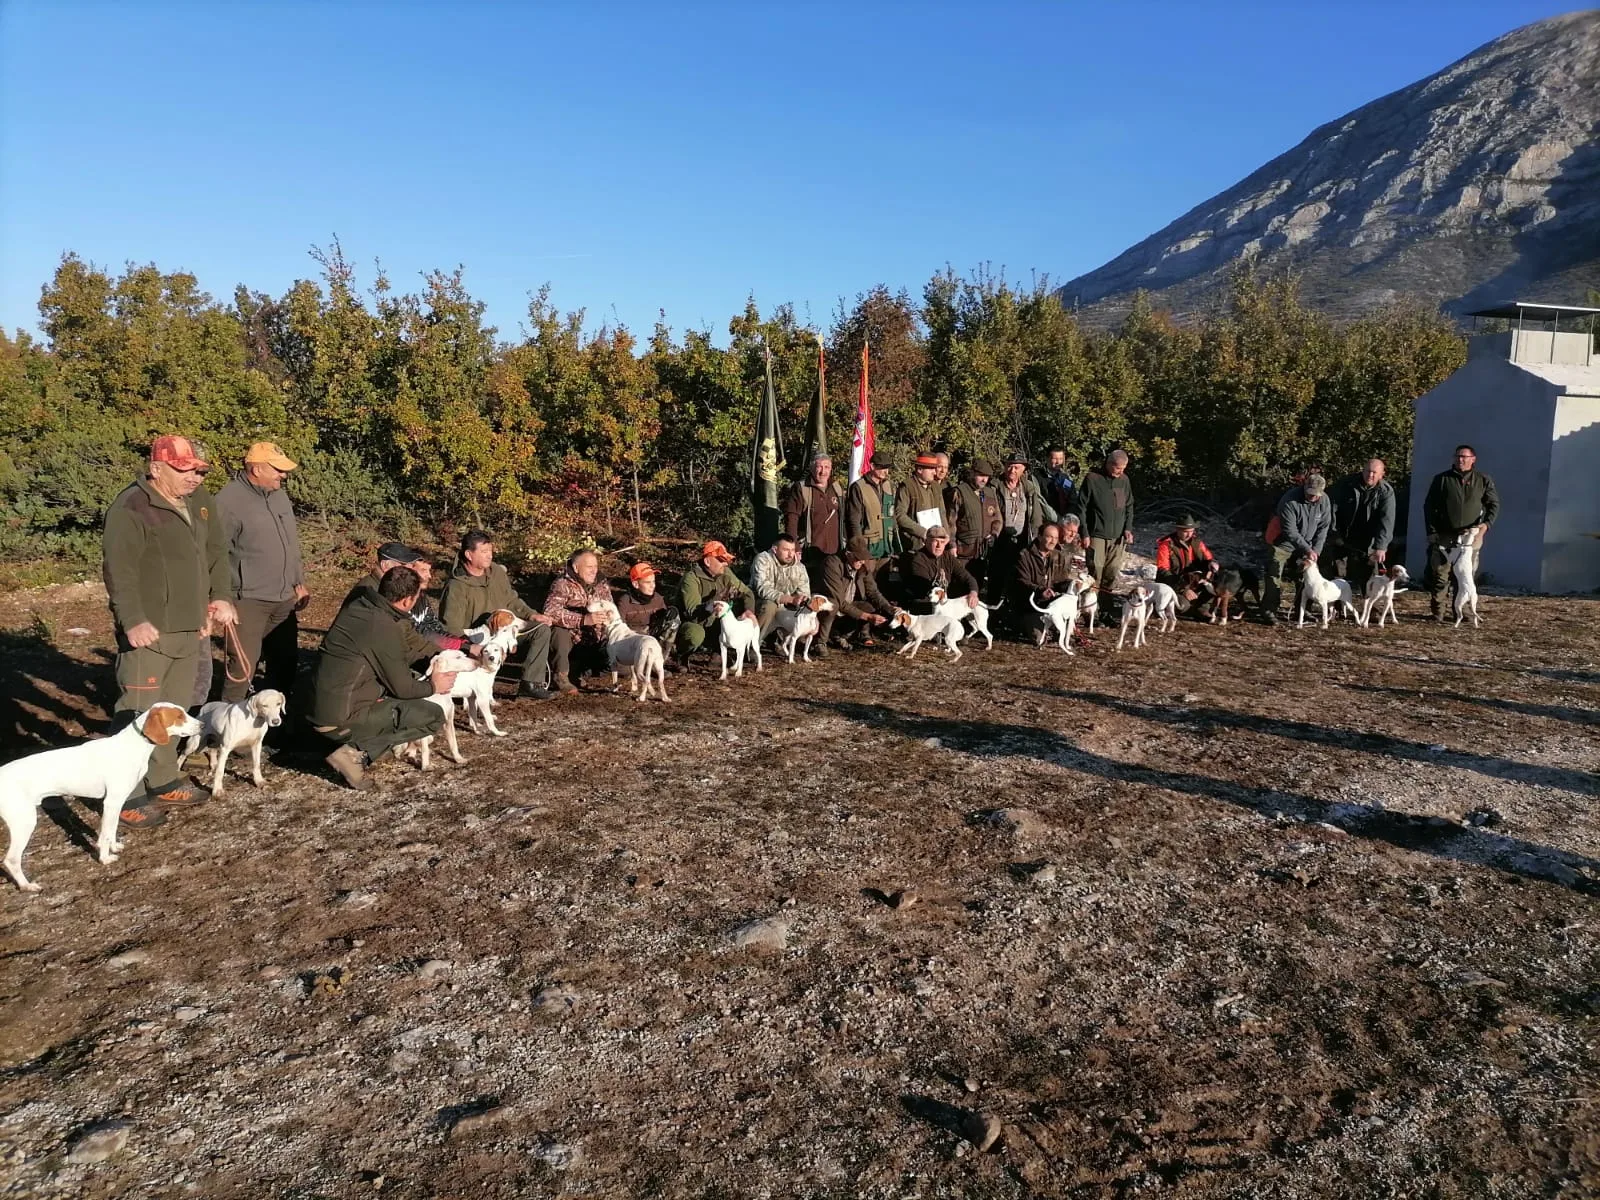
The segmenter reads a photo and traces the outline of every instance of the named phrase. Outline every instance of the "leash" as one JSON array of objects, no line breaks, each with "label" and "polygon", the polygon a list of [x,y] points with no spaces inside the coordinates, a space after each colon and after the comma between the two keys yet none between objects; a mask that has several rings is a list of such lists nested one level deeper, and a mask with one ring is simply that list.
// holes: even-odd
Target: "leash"
[{"label": "leash", "polygon": [[[255,664],[250,661],[244,652],[236,631],[236,623],[231,623],[224,626],[224,637],[225,647],[232,653],[225,655],[225,674],[228,681],[235,683],[248,683],[253,676]],[[243,666],[243,675],[235,676],[227,664],[232,662],[235,657]]]}]

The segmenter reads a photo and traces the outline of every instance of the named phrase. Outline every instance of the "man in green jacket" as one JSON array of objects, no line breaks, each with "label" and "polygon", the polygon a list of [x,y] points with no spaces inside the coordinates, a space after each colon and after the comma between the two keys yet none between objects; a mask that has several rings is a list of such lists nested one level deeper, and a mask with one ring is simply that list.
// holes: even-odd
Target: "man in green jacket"
[{"label": "man in green jacket", "polygon": [[1448,587],[1453,587],[1446,551],[1463,534],[1470,532],[1475,546],[1481,546],[1483,537],[1498,515],[1499,501],[1493,478],[1475,470],[1476,452],[1470,445],[1456,447],[1453,467],[1433,477],[1423,503],[1423,515],[1428,544],[1428,559],[1423,583],[1429,595],[1431,615],[1438,621],[1446,621],[1448,610],[1440,603]]},{"label": "man in green jacket", "polygon": [[[213,498],[202,486],[208,464],[187,437],[165,434],[151,445],[147,474],[121,491],[106,512],[103,540],[103,574],[114,619],[117,646],[116,675],[119,691],[115,711],[141,712],[159,701],[192,706],[202,653],[209,656],[210,625],[232,626],[237,620],[225,541]],[[121,818],[127,827],[151,827],[163,822],[163,808],[199,804],[210,792],[181,776],[176,743],[156,746],[150,759],[144,796],[129,799]]]},{"label": "man in green jacket", "polygon": [[1108,595],[1117,581],[1127,546],[1133,542],[1134,509],[1131,485],[1126,475],[1129,458],[1126,452],[1119,449],[1108,454],[1101,468],[1087,473],[1079,489],[1082,534],[1088,541],[1088,569],[1095,579],[1102,596]]},{"label": "man in green jacket", "polygon": [[339,612],[326,633],[312,676],[309,721],[315,730],[339,745],[326,759],[352,789],[371,788],[364,769],[395,747],[438,733],[446,719],[446,711],[427,697],[449,694],[455,677],[454,672],[438,672],[420,680],[413,676],[410,664],[432,647],[413,627],[409,614],[423,588],[420,576],[409,567],[396,566],[384,573],[376,589],[364,590]]},{"label": "man in green jacket", "polygon": [[441,596],[440,619],[449,634],[457,636],[485,622],[491,614],[504,608],[531,625],[531,632],[525,633],[526,653],[519,696],[546,700],[557,694],[550,688],[550,659],[552,618],[530,607],[514,591],[505,568],[493,561],[494,547],[491,536],[482,530],[470,530],[463,538],[459,557]]},{"label": "man in green jacket", "polygon": [[718,600],[729,602],[740,615],[755,619],[756,601],[753,591],[730,569],[734,558],[721,541],[711,540],[703,545],[700,560],[683,574],[680,607],[683,620],[677,636],[677,652],[680,663],[686,666],[689,657],[704,644],[712,632],[711,605]]},{"label": "man in green jacket", "polygon": [[903,550],[909,554],[921,549],[926,541],[928,529],[934,527],[948,528],[953,524],[946,510],[942,488],[937,479],[940,461],[934,453],[922,453],[915,458],[911,477],[897,485],[895,496],[895,523]]}]

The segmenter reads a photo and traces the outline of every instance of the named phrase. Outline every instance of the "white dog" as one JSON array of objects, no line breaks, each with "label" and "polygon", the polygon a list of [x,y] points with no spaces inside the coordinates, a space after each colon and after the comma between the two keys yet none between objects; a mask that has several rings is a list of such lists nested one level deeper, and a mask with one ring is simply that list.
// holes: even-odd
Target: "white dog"
[{"label": "white dog", "polygon": [[1124,598],[1121,619],[1121,626],[1116,650],[1120,652],[1130,627],[1134,630],[1133,648],[1137,649],[1145,644],[1145,631],[1153,606],[1153,592],[1149,585],[1140,582]]},{"label": "white dog", "polygon": [[663,702],[669,701],[664,682],[664,654],[660,640],[650,635],[637,633],[624,622],[614,604],[604,599],[595,599],[588,606],[588,612],[607,614],[608,620],[605,632],[607,654],[614,688],[619,684],[618,666],[627,666],[630,673],[630,691],[641,703],[649,698],[654,684]]},{"label": "white dog", "polygon": [[1322,576],[1315,561],[1307,561],[1303,573],[1297,628],[1303,628],[1309,606],[1315,604],[1320,610],[1322,628],[1327,629],[1335,611],[1355,619],[1358,615],[1354,605],[1354,594],[1348,582],[1342,578],[1329,580]]},{"label": "white dog", "polygon": [[813,642],[820,631],[819,613],[834,610],[834,605],[826,595],[813,594],[805,606],[799,609],[780,608],[774,619],[774,628],[777,632],[774,644],[779,654],[786,654],[787,662],[793,664],[797,643],[804,642],[802,661],[810,663],[809,653]]},{"label": "white dog", "polygon": [[1164,583],[1156,582],[1151,585],[1152,599],[1152,614],[1157,620],[1159,633],[1168,632],[1176,628],[1178,621],[1178,597],[1175,589]]},{"label": "white dog", "polygon": [[1470,610],[1473,628],[1479,628],[1478,603],[1478,593],[1475,580],[1476,562],[1476,546],[1473,532],[1469,530],[1458,537],[1457,543],[1446,551],[1446,557],[1453,575],[1456,587],[1455,603],[1456,619],[1455,625],[1458,629]]},{"label": "white dog", "polygon": [[266,689],[233,704],[217,701],[205,704],[197,715],[201,728],[199,734],[186,740],[179,756],[180,763],[202,745],[206,747],[209,766],[213,777],[210,787],[213,795],[220,798],[224,793],[225,770],[228,759],[237,750],[249,750],[251,757],[251,779],[256,788],[264,785],[261,767],[265,733],[268,729],[280,726],[286,709],[286,699],[281,691]]},{"label": "white dog", "polygon": [[509,609],[500,609],[491,614],[485,624],[466,630],[464,636],[467,641],[487,648],[494,647],[499,649],[502,662],[514,652],[519,639],[532,629],[532,623],[516,616]]},{"label": "white dog", "polygon": [[1364,627],[1369,623],[1372,612],[1376,609],[1379,614],[1379,629],[1389,620],[1399,624],[1394,605],[1394,596],[1407,589],[1403,586],[1410,581],[1404,565],[1396,564],[1372,575],[1365,585],[1363,608],[1357,623]]},{"label": "white dog", "polygon": [[137,716],[129,726],[112,736],[31,755],[0,767],[0,816],[9,830],[10,842],[2,865],[23,892],[39,892],[41,886],[26,879],[21,859],[36,825],[38,808],[47,796],[61,796],[103,800],[97,847],[99,860],[103,865],[114,861],[124,845],[114,837],[124,804],[140,786],[155,747],[198,734],[201,724],[177,704],[159,703]]},{"label": "white dog", "polygon": [[1094,577],[1087,572],[1083,572],[1068,586],[1079,595],[1079,617],[1086,619],[1086,632],[1091,635],[1095,632],[1095,625],[1098,612],[1098,587]]},{"label": "white dog", "polygon": [[720,648],[722,668],[719,680],[726,680],[728,673],[728,657],[731,648],[734,654],[735,676],[741,678],[746,654],[752,655],[757,672],[762,671],[762,662],[759,625],[752,614],[736,615],[728,601],[714,601],[711,610],[712,620],[720,625]]},{"label": "white dog", "polygon": [[1070,588],[1051,599],[1049,605],[1042,607],[1029,595],[1030,606],[1046,618],[1048,625],[1039,629],[1035,646],[1042,647],[1052,631],[1056,634],[1061,650],[1070,655],[1075,655],[1071,643],[1080,609],[1080,594]]},{"label": "white dog", "polygon": [[890,622],[890,628],[905,628],[910,641],[897,652],[914,658],[922,643],[943,636],[946,651],[954,655],[953,661],[959,661],[961,654],[958,645],[963,635],[963,627],[960,620],[947,614],[934,613],[925,615],[914,615],[904,609],[896,609]]},{"label": "white dog", "polygon": [[[458,764],[467,761],[460,752],[454,723],[456,698],[464,699],[473,731],[478,732],[474,711],[483,718],[486,731],[493,736],[506,736],[494,722],[492,712],[492,686],[500,661],[498,647],[489,647],[484,650],[485,660],[482,668],[465,653],[457,650],[443,651],[430,659],[428,671],[421,678],[429,678],[438,673],[455,673],[450,693],[432,693],[426,699],[444,711],[445,718],[441,731],[449,757]],[[419,769],[426,771],[430,766],[433,735],[396,748],[397,757],[407,748],[415,753]]]},{"label": "white dog", "polygon": [[935,588],[934,592],[935,612],[952,616],[959,620],[972,622],[974,636],[983,636],[986,641],[986,649],[992,649],[993,638],[988,627],[988,614],[1002,606],[985,604],[974,596],[966,596],[949,599],[944,589]]}]

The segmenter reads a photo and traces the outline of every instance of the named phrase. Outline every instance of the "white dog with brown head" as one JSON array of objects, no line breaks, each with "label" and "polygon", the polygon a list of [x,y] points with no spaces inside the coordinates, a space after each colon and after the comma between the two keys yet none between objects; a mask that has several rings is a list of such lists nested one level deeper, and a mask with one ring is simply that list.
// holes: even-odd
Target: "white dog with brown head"
[{"label": "white dog with brown head", "polygon": [[778,652],[785,655],[788,662],[793,663],[797,646],[803,642],[802,662],[811,662],[809,655],[813,641],[820,631],[819,613],[835,610],[832,601],[825,595],[813,594],[803,606],[793,609],[781,606],[775,617],[773,627],[776,631],[775,646]]}]

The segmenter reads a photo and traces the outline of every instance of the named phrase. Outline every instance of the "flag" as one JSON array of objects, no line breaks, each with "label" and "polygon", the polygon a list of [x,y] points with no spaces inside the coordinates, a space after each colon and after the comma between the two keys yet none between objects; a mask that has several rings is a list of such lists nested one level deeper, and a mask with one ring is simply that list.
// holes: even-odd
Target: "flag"
[{"label": "flag", "polygon": [[765,367],[765,395],[759,410],[753,443],[750,482],[753,505],[755,509],[757,545],[759,549],[766,549],[776,537],[780,527],[779,498],[779,473],[785,466],[772,371],[770,351],[764,349]]},{"label": "flag", "polygon": [[869,398],[869,347],[865,342],[862,351],[858,405],[855,420],[849,472],[849,482],[853,483],[868,471],[875,444],[875,433]]},{"label": "flag", "polygon": [[826,404],[825,373],[825,348],[819,335],[818,340],[818,387],[807,418],[806,451],[802,466],[807,472],[814,457],[828,454],[825,420]]}]

